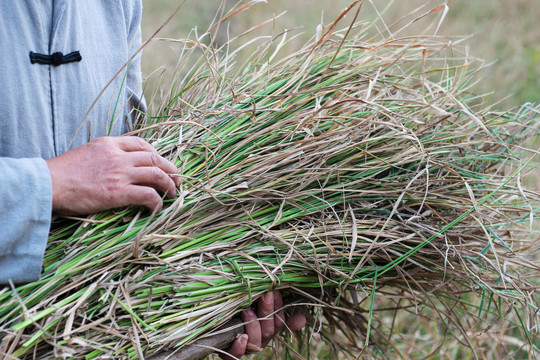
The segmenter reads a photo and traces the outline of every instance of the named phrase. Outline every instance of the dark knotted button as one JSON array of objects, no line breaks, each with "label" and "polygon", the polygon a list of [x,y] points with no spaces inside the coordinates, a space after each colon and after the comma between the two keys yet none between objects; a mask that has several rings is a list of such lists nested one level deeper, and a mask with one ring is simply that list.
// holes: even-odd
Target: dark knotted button
[{"label": "dark knotted button", "polygon": [[79,51],[74,51],[64,56],[62,52],[55,52],[51,55],[42,54],[30,52],[30,60],[32,64],[36,63],[41,64],[57,66],[68,63],[73,62],[77,62],[82,60],[82,56],[81,56]]},{"label": "dark knotted button", "polygon": [[62,52],[54,52],[51,56],[51,64],[54,66],[58,66],[62,64],[63,63],[64,55],[63,56]]}]

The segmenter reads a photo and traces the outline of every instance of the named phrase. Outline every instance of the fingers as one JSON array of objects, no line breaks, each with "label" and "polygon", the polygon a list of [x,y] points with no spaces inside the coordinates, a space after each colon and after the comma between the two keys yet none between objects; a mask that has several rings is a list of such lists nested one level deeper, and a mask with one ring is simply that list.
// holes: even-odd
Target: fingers
[{"label": "fingers", "polygon": [[248,336],[249,343],[250,343],[260,348],[262,347],[262,341],[261,326],[257,320],[257,316],[251,307],[241,313],[241,318],[244,323],[245,331]]},{"label": "fingers", "polygon": [[178,175],[178,169],[170,162],[164,158],[160,156],[155,152],[135,151],[137,152],[129,152],[129,158],[130,164],[135,167],[155,167],[160,169],[172,179],[176,187],[180,185],[180,179],[174,176],[171,178],[171,175]]},{"label": "fingers", "polygon": [[162,208],[163,204],[162,199],[155,189],[149,187],[137,185],[129,185],[126,189],[126,191],[122,192],[122,196],[118,199],[119,203],[115,206],[134,205],[141,205],[146,207],[153,211],[159,212]]},{"label": "fingers", "polygon": [[136,185],[148,186],[160,191],[168,197],[173,199],[176,195],[176,185],[172,179],[164,172],[160,168],[154,167],[138,167],[130,169],[130,174],[132,183]]},{"label": "fingers", "polygon": [[275,307],[274,300],[274,293],[268,293],[263,295],[261,299],[258,304],[258,314],[261,331],[261,340],[262,345],[258,345],[261,347],[265,347],[275,334],[274,315],[273,315]]},{"label": "fingers", "polygon": [[[158,167],[169,175],[177,175],[178,173],[176,166],[161,156],[159,156],[156,149],[146,141],[138,137],[113,137],[109,138],[101,138],[100,141],[111,141],[115,142],[121,150],[130,153],[129,157],[133,166],[139,166]],[[181,181],[178,178],[174,177],[173,180],[178,187]]]},{"label": "fingers", "polygon": [[[178,174],[178,169],[170,162],[158,154],[155,148],[141,138],[135,137],[112,137],[110,138],[102,138],[101,141],[112,141],[116,143],[119,148],[124,151],[125,157],[125,165],[132,166],[129,172],[131,178],[130,181],[133,185],[138,185],[150,187],[166,194],[168,198],[174,198],[176,195],[176,189],[180,184],[180,178],[170,176]],[[148,190],[134,195],[130,203],[132,205],[143,205],[152,209],[161,209],[162,205],[161,199],[158,203],[156,193]]]},{"label": "fingers", "polygon": [[105,139],[109,139],[116,142],[121,149],[128,152],[135,151],[144,151],[157,153],[157,150],[151,145],[147,142],[141,138],[134,136],[123,136],[119,137],[115,137],[103,138]]},{"label": "fingers", "polygon": [[230,355],[220,355],[223,359],[228,360],[241,357],[246,351],[255,352],[266,346],[274,336],[286,328],[292,331],[296,331],[302,329],[306,324],[306,318],[303,314],[297,313],[293,313],[285,325],[285,315],[283,309],[283,300],[280,292],[276,291],[265,294],[259,299],[258,304],[257,314],[250,308],[240,313],[245,329],[245,334],[234,342],[227,351]]},{"label": "fingers", "polygon": [[274,335],[284,331],[286,326],[288,330],[293,331],[297,331],[303,328],[306,324],[306,318],[303,314],[299,313],[292,313],[288,319],[285,326],[285,314],[283,309],[283,301],[282,296],[280,291],[273,292],[274,304],[274,309],[279,310],[274,317]]},{"label": "fingers", "polygon": [[228,354],[220,354],[220,357],[225,360],[232,360],[240,357],[245,354],[247,345],[248,343],[248,334],[244,334],[234,341],[230,348],[226,350]]},{"label": "fingers", "polygon": [[117,195],[116,201],[116,206],[135,205],[142,205],[154,211],[160,211],[163,205],[161,196],[157,192],[165,194],[170,198],[176,197],[176,187],[179,186],[180,180],[178,177],[171,177],[170,175],[178,174],[178,169],[170,162],[158,155],[156,149],[147,142],[140,138],[136,137],[105,137],[96,139],[99,142],[112,147],[116,146],[121,151],[120,166],[124,168],[122,171],[126,176],[127,187],[120,188],[121,193]]}]

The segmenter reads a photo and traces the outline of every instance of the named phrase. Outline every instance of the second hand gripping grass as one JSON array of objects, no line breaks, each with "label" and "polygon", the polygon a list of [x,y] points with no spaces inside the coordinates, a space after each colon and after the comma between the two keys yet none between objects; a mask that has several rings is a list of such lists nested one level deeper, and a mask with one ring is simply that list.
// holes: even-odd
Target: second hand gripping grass
[{"label": "second hand gripping grass", "polygon": [[183,57],[201,56],[190,68],[186,59],[172,85],[170,99],[136,131],[180,167],[179,199],[167,202],[162,213],[153,214],[134,208],[103,212],[80,221],[60,221],[51,232],[41,281],[0,291],[0,328],[3,353],[22,358],[87,357],[137,358],[184,346],[213,331],[270,289],[281,289],[293,309],[300,302],[316,330],[336,344],[330,330],[345,330],[341,339],[352,353],[366,344],[383,348],[388,330],[377,311],[378,298],[394,296],[434,310],[465,343],[468,323],[459,318],[465,314],[478,332],[497,324],[500,318],[515,322],[528,342],[538,321],[538,298],[531,276],[538,267],[529,257],[536,245],[531,227],[538,214],[538,194],[525,188],[520,179],[533,168],[536,143],[539,131],[538,107],[526,106],[507,112],[493,112],[471,91],[474,63],[442,39],[424,36],[387,39],[367,36],[367,25],[356,24],[353,29],[327,34],[297,53],[275,60],[273,42],[243,65],[235,65],[227,53],[187,41]]}]

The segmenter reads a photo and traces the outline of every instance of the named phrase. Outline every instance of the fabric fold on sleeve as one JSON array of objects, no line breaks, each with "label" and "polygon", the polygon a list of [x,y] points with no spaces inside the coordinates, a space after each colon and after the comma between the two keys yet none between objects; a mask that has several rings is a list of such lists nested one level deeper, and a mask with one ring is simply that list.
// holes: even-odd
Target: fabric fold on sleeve
[{"label": "fabric fold on sleeve", "polygon": [[15,283],[24,283],[39,280],[42,269],[43,258],[47,243],[51,223],[52,205],[52,186],[50,173],[45,160],[38,158],[25,158],[21,159],[7,158],[0,158],[0,253],[0,284],[7,284],[10,279]]},{"label": "fabric fold on sleeve", "polygon": [[[141,117],[147,111],[147,107],[142,88],[142,81],[141,60],[142,52],[139,52],[133,59],[128,66],[127,81],[127,91],[128,105],[127,110],[131,123],[130,128],[125,131],[133,131],[133,126],[138,123]],[[142,1],[137,1],[132,3],[132,8],[130,12],[131,16],[126,22],[128,25],[128,56],[131,58],[139,49],[142,43],[141,27],[142,11]]]}]

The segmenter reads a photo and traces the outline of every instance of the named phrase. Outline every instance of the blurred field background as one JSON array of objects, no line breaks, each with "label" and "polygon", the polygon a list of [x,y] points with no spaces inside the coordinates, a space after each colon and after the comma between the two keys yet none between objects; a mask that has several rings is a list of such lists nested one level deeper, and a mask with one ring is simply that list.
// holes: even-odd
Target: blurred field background
[{"label": "blurred field background", "polygon": [[[486,100],[487,104],[495,104],[494,110],[506,110],[529,102],[538,104],[540,100],[540,31],[537,26],[540,15],[539,0],[448,0],[449,11],[439,31],[439,35],[465,36],[472,35],[467,41],[470,54],[490,65],[480,72],[475,90],[479,94],[487,94]],[[222,43],[229,38],[279,14],[287,12],[254,34],[277,35],[286,29],[291,30],[288,36],[298,35],[281,50],[281,56],[295,51],[315,34],[318,24],[330,24],[352,0],[268,0],[235,17],[233,21],[223,27],[222,36],[216,40]],[[468,358],[473,355],[462,351],[462,345],[452,338],[443,339],[443,334],[430,332],[430,326],[424,326],[434,314],[402,315],[395,321],[398,332],[411,334],[396,340],[397,347],[404,358],[418,358],[455,359]],[[143,72],[148,78],[145,91],[149,99],[160,99],[159,93],[175,71],[176,60],[182,44],[174,41],[155,39],[143,51]],[[178,13],[156,37],[168,39],[184,39],[196,29],[201,35],[212,22],[223,0],[185,0]],[[506,358],[495,354],[511,354],[513,348],[524,346],[522,338],[510,336],[507,328],[504,324],[498,332],[488,332],[484,337],[475,339],[480,354],[489,354],[490,358]],[[143,40],[147,39],[171,14],[183,2],[176,0],[143,0],[144,5],[143,30]],[[422,7],[422,13],[441,4],[444,0],[397,0],[381,15],[385,23],[390,24]],[[380,0],[365,0],[359,17],[360,21],[373,21],[389,2]],[[408,32],[420,33],[441,16],[435,15],[417,22]],[[526,180],[528,185],[540,190],[540,170],[536,169]],[[327,350],[315,341],[310,345],[319,347],[318,358],[327,358]],[[346,27],[352,19],[347,17],[340,26]],[[225,0],[226,7],[234,5],[237,1]],[[250,47],[238,59],[248,58]],[[519,358],[529,358],[522,351]],[[540,347],[539,338],[532,340]],[[166,92],[160,97],[167,98]]]},{"label": "blurred field background", "polygon": [[[448,0],[449,12],[440,30],[440,35],[474,35],[468,41],[471,55],[481,58],[487,63],[494,63],[481,74],[482,79],[477,88],[479,93],[494,93],[489,102],[502,101],[501,105],[509,107],[529,102],[539,103],[540,99],[540,31],[538,27],[540,16],[540,3],[536,0]],[[286,29],[295,29],[294,34],[301,34],[282,51],[291,51],[303,44],[315,33],[317,25],[322,23],[329,24],[352,0],[268,0],[235,17],[228,31],[232,34],[245,30],[285,11],[288,12],[262,30],[263,34],[277,34]],[[205,30],[215,16],[222,0],[186,0],[177,15],[160,33],[157,37],[177,39],[186,37],[193,28],[197,27],[200,34]],[[144,0],[143,38],[148,38],[170,15],[182,1],[176,0]],[[175,49],[172,43],[160,44],[154,43],[149,46],[143,54],[143,70],[147,74],[161,66],[175,66]],[[390,24],[414,10],[423,7],[426,11],[445,2],[441,0],[396,0],[382,16],[386,23]],[[370,1],[365,1],[359,19],[365,21],[371,21],[377,16]],[[380,13],[390,1],[372,0]],[[418,30],[436,17],[418,23]],[[237,0],[227,0],[227,5],[232,6]],[[227,29],[222,30],[225,39]],[[349,23],[345,19],[343,26]]]}]

